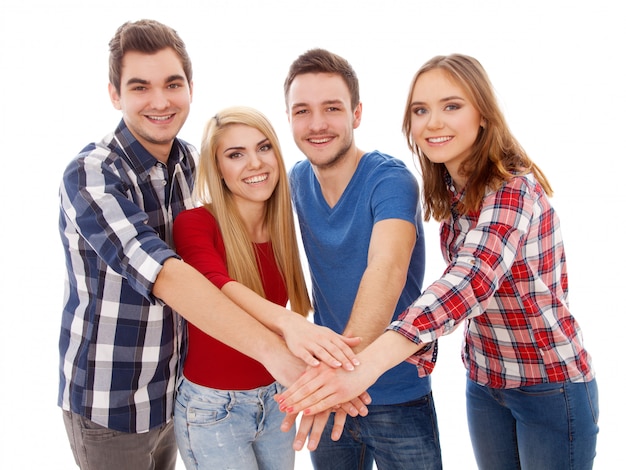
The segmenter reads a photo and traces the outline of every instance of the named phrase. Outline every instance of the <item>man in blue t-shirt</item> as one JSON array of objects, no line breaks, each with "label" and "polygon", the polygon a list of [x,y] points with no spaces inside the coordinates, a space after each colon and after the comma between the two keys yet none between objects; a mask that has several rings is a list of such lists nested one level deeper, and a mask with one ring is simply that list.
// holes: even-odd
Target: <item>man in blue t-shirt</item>
[{"label": "man in blue t-shirt", "polygon": [[[290,172],[290,183],[312,279],[315,322],[347,335],[363,338],[356,351],[363,349],[383,333],[388,324],[420,295],[424,272],[424,244],[419,201],[419,189],[415,178],[403,162],[377,151],[365,152],[355,146],[354,131],[360,124],[362,111],[356,74],[346,60],[323,49],[314,49],[303,54],[291,65],[284,87],[288,116],[295,142],[307,159],[296,164]],[[441,469],[438,427],[429,377],[420,378],[415,366],[405,362],[384,374],[368,391],[372,399],[367,416],[350,417],[340,410],[326,424],[318,443],[321,416],[317,417],[308,441],[315,469],[370,469],[375,461],[378,469]],[[301,426],[295,443],[296,449],[303,446],[308,426]]]}]

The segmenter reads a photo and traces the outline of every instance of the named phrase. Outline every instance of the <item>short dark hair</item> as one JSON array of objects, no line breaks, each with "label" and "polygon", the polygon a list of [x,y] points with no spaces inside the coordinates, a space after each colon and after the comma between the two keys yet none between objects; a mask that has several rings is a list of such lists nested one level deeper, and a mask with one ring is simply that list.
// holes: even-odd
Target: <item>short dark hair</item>
[{"label": "short dark hair", "polygon": [[357,75],[351,65],[343,58],[324,49],[317,48],[309,50],[298,57],[291,65],[286,79],[284,83],[284,93],[286,101],[292,83],[297,76],[308,73],[327,73],[339,75],[344,81],[349,89],[351,101],[351,106],[353,110],[357,107],[360,101],[359,86]]},{"label": "short dark hair", "polygon": [[155,53],[169,47],[177,53],[181,60],[188,83],[192,81],[192,65],[184,43],[176,31],[170,27],[154,20],[145,19],[134,22],[127,22],[120,26],[109,43],[109,80],[119,94],[120,93],[122,61],[126,52],[133,51],[149,54]]}]

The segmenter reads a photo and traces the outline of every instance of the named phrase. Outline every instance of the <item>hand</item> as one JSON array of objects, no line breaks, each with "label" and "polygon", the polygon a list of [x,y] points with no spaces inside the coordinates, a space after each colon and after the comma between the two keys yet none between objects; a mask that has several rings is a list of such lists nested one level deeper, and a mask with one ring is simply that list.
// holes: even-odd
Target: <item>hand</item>
[{"label": "hand", "polygon": [[[296,436],[293,445],[294,450],[298,451],[302,449],[308,437],[308,450],[312,451],[316,449],[322,433],[331,411],[328,410],[314,415],[302,415]],[[371,398],[366,391],[362,395],[349,402],[335,408],[334,424],[331,433],[331,440],[338,441],[342,434],[347,415],[354,417],[359,416],[366,416],[368,412],[366,405],[371,403]],[[284,419],[281,425],[281,431],[287,432],[291,429],[295,422],[298,414],[287,414]]]},{"label": "hand", "polygon": [[[302,450],[308,438],[307,450],[312,451],[316,450],[331,412],[328,410],[317,414],[302,416],[300,423],[293,445],[293,449],[297,451]],[[334,418],[333,427],[331,433],[331,438],[334,442],[339,440],[343,431],[347,416],[346,412],[341,408],[334,412]],[[295,417],[297,415],[287,415]]]},{"label": "hand", "polygon": [[329,328],[316,325],[300,315],[290,315],[285,317],[281,327],[281,331],[289,349],[298,357],[310,366],[317,367],[322,362],[333,368],[341,367],[350,371],[360,364],[352,348],[360,343],[362,339],[354,337],[350,338],[336,333]]},{"label": "hand", "polygon": [[358,411],[369,401],[369,395],[362,395],[368,387],[372,385],[378,377],[375,372],[371,371],[363,365],[350,372],[340,369],[334,369],[323,364],[318,367],[310,368],[292,385],[284,392],[274,397],[280,405],[280,410],[289,413],[297,413],[303,410],[305,415],[313,415],[323,411],[332,409],[340,404],[350,402],[358,397],[363,404],[357,403],[355,407]]}]

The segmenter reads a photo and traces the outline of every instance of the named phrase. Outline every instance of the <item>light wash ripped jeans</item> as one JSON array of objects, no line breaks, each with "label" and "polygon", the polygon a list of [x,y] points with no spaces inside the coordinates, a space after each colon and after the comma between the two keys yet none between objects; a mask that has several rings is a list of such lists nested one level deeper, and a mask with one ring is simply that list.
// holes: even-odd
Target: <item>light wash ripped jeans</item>
[{"label": "light wash ripped jeans", "polygon": [[295,435],[295,425],[290,432],[281,432],[280,427],[284,416],[274,399],[274,395],[285,389],[276,382],[270,385],[251,390],[237,391],[224,391],[201,386],[182,378],[178,388],[175,403],[174,422],[176,439],[181,457],[187,469],[202,469],[209,470],[226,469],[249,470],[293,470],[295,463],[295,453],[291,446]]}]

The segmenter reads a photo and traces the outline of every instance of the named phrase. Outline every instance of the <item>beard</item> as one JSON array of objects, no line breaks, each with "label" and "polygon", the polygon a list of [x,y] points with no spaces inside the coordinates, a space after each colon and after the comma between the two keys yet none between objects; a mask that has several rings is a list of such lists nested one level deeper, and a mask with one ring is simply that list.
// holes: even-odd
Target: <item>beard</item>
[{"label": "beard", "polygon": [[337,165],[343,161],[351,148],[353,143],[353,136],[351,136],[342,142],[343,145],[341,147],[335,154],[328,159],[321,162],[317,162],[310,158],[312,164],[316,166],[317,168],[325,170],[329,169]]}]

